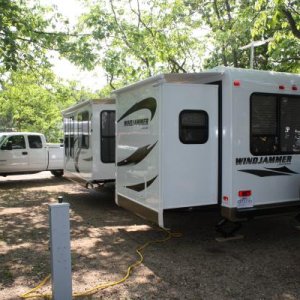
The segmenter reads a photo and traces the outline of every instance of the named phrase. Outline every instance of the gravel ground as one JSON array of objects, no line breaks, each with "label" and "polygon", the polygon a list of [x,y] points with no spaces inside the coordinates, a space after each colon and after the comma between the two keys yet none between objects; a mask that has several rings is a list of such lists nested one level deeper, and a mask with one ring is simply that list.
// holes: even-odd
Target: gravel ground
[{"label": "gravel ground", "polygon": [[[295,228],[296,224],[292,216],[277,216],[253,220],[244,224],[240,232],[245,239],[217,243],[214,227],[219,219],[218,212],[185,211],[169,213],[167,217],[174,231],[183,233],[181,237],[150,245],[144,251],[144,262],[134,270],[128,280],[121,284],[102,290],[91,296],[80,297],[76,299],[239,299],[300,299],[300,231]],[[127,267],[138,258],[135,249],[146,242],[164,237],[165,233],[159,230],[148,222],[114,205],[114,193],[110,188],[97,191],[87,190],[64,178],[58,179],[44,172],[36,175],[14,176],[0,179],[0,299],[20,299],[19,296],[33,287],[50,272],[50,265],[48,215],[48,204],[55,202],[59,195],[63,195],[66,202],[70,203],[73,292],[82,292],[96,285],[121,279],[126,273]],[[43,293],[51,292],[50,283],[41,289]]]}]

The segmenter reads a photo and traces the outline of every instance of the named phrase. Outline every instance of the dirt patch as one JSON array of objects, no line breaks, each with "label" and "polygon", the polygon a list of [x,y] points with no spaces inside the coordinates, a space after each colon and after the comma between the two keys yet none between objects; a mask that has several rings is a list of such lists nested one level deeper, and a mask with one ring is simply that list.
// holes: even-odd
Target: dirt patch
[{"label": "dirt patch", "polygon": [[[92,296],[80,299],[300,299],[300,231],[295,230],[293,216],[280,216],[254,220],[245,224],[241,230],[245,239],[223,243],[217,242],[214,227],[219,218],[218,212],[185,211],[168,213],[167,217],[174,230],[182,232],[182,237],[172,239],[164,243],[150,245],[145,252],[145,260],[132,274],[125,283],[98,292]],[[73,292],[80,292],[104,282],[118,280],[124,276],[128,266],[138,258],[135,248],[150,240],[162,238],[164,234],[148,222],[116,206],[114,202],[114,192],[110,189],[95,191],[88,190],[63,178],[58,179],[45,172],[36,175],[4,178],[0,180],[0,299],[19,299],[19,295],[33,287],[50,272],[49,234],[48,221],[48,204],[56,202],[59,195],[63,195],[65,201],[70,203]],[[42,291],[51,292],[49,282]]]}]

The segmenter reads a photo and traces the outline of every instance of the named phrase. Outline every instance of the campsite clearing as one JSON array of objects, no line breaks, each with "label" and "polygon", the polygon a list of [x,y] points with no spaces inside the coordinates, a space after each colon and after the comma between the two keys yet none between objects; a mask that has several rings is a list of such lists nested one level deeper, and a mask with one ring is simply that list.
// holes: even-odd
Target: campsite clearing
[{"label": "campsite clearing", "polygon": [[[296,223],[292,216],[276,216],[260,219],[256,219],[244,224],[240,232],[245,239],[221,243],[216,241],[215,223],[220,219],[217,211],[204,212],[187,210],[183,212],[172,212],[167,216],[174,231],[181,232],[183,236],[161,243],[150,244],[144,251],[144,262],[134,270],[128,280],[121,284],[98,292],[92,296],[79,299],[290,299],[300,299],[300,231],[295,228]],[[70,203],[73,292],[80,292],[104,282],[118,280],[126,274],[127,267],[139,258],[134,249],[148,241],[162,238],[166,234],[150,223],[115,205],[113,189],[109,188],[97,191],[88,190],[64,178],[53,178],[47,171],[36,175],[14,176],[0,179],[0,299],[14,300],[41,281],[50,271],[49,233],[48,222],[48,204],[56,202],[59,195],[63,195],[65,201]],[[49,282],[41,292],[50,292]]]}]

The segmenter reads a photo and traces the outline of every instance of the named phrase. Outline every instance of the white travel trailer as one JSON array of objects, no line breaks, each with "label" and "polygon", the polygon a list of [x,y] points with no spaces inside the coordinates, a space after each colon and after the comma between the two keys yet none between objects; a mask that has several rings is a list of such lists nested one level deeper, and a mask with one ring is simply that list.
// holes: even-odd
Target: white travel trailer
[{"label": "white travel trailer", "polygon": [[291,210],[298,212],[300,204],[300,76],[291,74],[220,67],[206,72],[191,74],[167,74],[154,77],[115,91],[117,112],[116,147],[117,176],[116,181],[116,203],[137,213],[164,227],[164,211],[171,209],[188,207],[219,206],[224,220],[236,221],[254,216]]},{"label": "white travel trailer", "polygon": [[81,102],[63,111],[64,126],[65,161],[64,168],[68,175],[83,182],[88,186],[90,184],[96,184],[108,182],[115,180],[115,102],[111,99],[102,99],[98,100],[92,100]]}]

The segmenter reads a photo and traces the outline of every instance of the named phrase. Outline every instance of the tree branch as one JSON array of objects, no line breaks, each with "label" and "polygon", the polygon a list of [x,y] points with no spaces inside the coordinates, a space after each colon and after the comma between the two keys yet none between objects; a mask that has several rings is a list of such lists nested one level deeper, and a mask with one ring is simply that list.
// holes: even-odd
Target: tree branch
[{"label": "tree branch", "polygon": [[177,70],[178,72],[179,70],[183,72],[183,73],[187,73],[187,72],[183,67],[185,63],[185,59],[184,61],[181,65],[174,59],[173,58],[169,58],[169,60],[175,68],[173,68]]},{"label": "tree branch", "polygon": [[110,76],[107,75],[107,80],[109,76],[109,83],[110,87],[114,90],[116,89],[114,85],[113,84],[114,78],[113,74],[110,74]]},{"label": "tree branch", "polygon": [[148,72],[148,73],[151,77],[151,72],[148,59],[143,57],[139,55],[135,49],[135,47],[130,44],[124,30],[120,24],[119,24],[117,16],[114,8],[113,1],[114,0],[110,0],[110,3],[111,7],[114,17],[115,22],[120,31],[122,39],[125,44],[131,51],[135,52],[135,55],[146,65]]},{"label": "tree branch", "polygon": [[155,36],[153,32],[149,26],[142,20],[140,7],[139,0],[137,0],[138,10],[138,12],[137,12],[133,9],[131,5],[131,0],[130,3],[131,11],[135,14],[137,15],[139,23],[141,23],[150,34],[153,38]]},{"label": "tree branch", "polygon": [[69,33],[63,32],[53,32],[37,31],[33,31],[34,33],[44,35],[62,36],[66,36],[79,37],[88,36],[92,36],[92,33],[82,34]]},{"label": "tree branch", "polygon": [[296,21],[295,20],[292,15],[290,11],[288,11],[285,7],[281,7],[281,10],[287,19],[289,23],[291,30],[293,34],[296,38],[300,39],[300,31],[297,27]]}]

